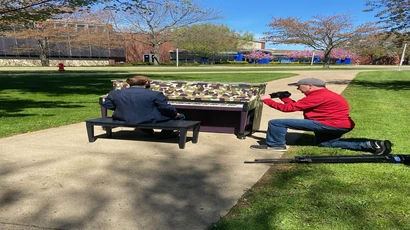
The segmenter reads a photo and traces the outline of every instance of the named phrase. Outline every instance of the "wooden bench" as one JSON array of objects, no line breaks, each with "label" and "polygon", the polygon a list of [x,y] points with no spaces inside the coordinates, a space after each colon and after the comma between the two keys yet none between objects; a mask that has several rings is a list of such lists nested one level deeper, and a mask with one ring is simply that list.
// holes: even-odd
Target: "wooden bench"
[{"label": "wooden bench", "polygon": [[126,124],[121,121],[115,121],[110,117],[104,117],[102,118],[98,118],[86,120],[86,125],[89,142],[94,142],[96,139],[94,135],[94,126],[104,126],[107,136],[108,137],[112,137],[112,128],[119,127],[128,127],[148,129],[179,130],[179,148],[184,150],[186,141],[188,128],[193,130],[192,143],[197,143],[198,139],[200,125],[200,121],[180,120],[173,120],[152,124],[146,124],[132,125]]}]

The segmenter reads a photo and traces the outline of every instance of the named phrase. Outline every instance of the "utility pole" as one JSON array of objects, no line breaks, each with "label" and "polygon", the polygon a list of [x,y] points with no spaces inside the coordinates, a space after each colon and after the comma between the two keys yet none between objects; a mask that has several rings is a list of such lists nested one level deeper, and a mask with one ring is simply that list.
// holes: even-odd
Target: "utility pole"
[{"label": "utility pole", "polygon": [[179,64],[179,50],[180,49],[176,48],[176,64],[177,68]]},{"label": "utility pole", "polygon": [[406,52],[407,42],[404,47],[402,55],[400,61],[398,69],[398,71],[401,71],[401,66],[404,60],[405,50]]},{"label": "utility pole", "polygon": [[312,52],[311,65],[313,65],[314,58],[315,52],[314,51]]}]

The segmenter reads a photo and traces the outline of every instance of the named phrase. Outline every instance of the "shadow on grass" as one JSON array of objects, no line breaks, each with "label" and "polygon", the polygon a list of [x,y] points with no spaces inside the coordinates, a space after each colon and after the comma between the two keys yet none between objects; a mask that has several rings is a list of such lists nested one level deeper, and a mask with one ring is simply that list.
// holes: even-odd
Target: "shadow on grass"
[{"label": "shadow on grass", "polygon": [[38,74],[16,75],[0,76],[1,83],[0,87],[0,91],[7,90],[17,90],[24,93],[42,93],[47,95],[54,96],[69,94],[76,94],[85,95],[92,94],[101,95],[109,92],[112,88],[111,79],[125,78],[133,74],[117,76],[110,74],[101,74],[93,75],[89,73],[87,74],[71,74],[64,74],[46,75]]},{"label": "shadow on grass", "polygon": [[76,108],[85,107],[82,105],[76,105],[69,102],[59,101],[42,101],[28,100],[10,99],[2,97],[1,100],[0,107],[0,111],[6,111],[4,113],[0,112],[0,117],[17,117],[32,116],[35,114],[14,114],[12,113],[17,113],[23,111],[28,108]]},{"label": "shadow on grass", "polygon": [[357,86],[370,89],[375,89],[392,90],[396,91],[405,90],[409,90],[410,88],[410,81],[396,80],[385,80],[378,82],[372,81],[368,81],[354,80],[348,85],[353,86]]},{"label": "shadow on grass", "polygon": [[347,85],[351,83],[351,80],[340,80],[336,81],[329,81],[325,82],[328,84],[339,85]]},{"label": "shadow on grass", "polygon": [[[384,185],[382,190],[377,182],[364,185],[359,182],[342,181],[333,169],[319,165],[302,165],[285,164],[272,166],[259,182],[240,199],[237,205],[230,211],[226,217],[208,230],[227,229],[251,229],[255,230],[276,229],[287,229],[291,226],[308,226],[312,229],[331,229],[336,222],[339,229],[374,229],[377,224],[378,217],[373,213],[378,201],[374,201],[371,197],[364,197],[359,193],[365,189],[381,191],[381,195],[387,191],[396,189],[394,185]],[[407,228],[407,223],[394,215],[386,214],[394,229]],[[353,165],[340,165],[350,172],[351,177],[362,177],[361,173],[356,173]],[[382,170],[374,173],[376,177],[386,177],[386,172]],[[402,188],[404,194],[406,189]]]},{"label": "shadow on grass", "polygon": [[[98,96],[108,93],[112,88],[111,79],[127,77],[128,76],[114,76],[111,74],[100,74],[96,75],[90,74],[55,74],[28,73],[24,74],[14,74],[0,76],[0,117],[19,117],[36,116],[35,114],[25,113],[25,109],[36,108],[63,108],[74,109],[87,106],[82,104],[88,98],[92,99],[95,98],[95,104],[98,104]],[[42,99],[37,100],[38,94]],[[80,94],[82,99],[77,99]],[[61,95],[65,97],[63,101]]]}]

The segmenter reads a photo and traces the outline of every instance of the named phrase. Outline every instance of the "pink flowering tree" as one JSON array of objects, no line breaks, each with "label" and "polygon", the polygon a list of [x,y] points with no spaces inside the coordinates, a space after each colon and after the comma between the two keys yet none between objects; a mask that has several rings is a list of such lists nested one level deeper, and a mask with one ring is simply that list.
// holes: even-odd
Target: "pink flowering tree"
[{"label": "pink flowering tree", "polygon": [[340,48],[333,48],[330,54],[330,58],[336,59],[340,59],[343,60],[347,58],[357,58],[358,55],[355,53],[351,51],[342,49]]},{"label": "pink flowering tree", "polygon": [[254,51],[248,54],[246,54],[243,56],[249,59],[253,60],[253,63],[256,63],[265,58],[273,59],[272,58],[274,57],[269,53],[265,53],[261,51],[258,50]]},{"label": "pink flowering tree", "polygon": [[[286,57],[291,58],[311,58],[313,53],[313,51],[311,50],[300,50],[302,51],[296,50],[298,51],[292,51],[285,54]],[[316,52],[315,53],[316,55]]]},{"label": "pink flowering tree", "polygon": [[285,56],[289,58],[304,59],[311,59],[313,54],[315,55],[313,56],[318,56],[319,58],[323,58],[324,54],[323,51],[306,50],[303,50],[299,51],[292,51],[285,54]]},{"label": "pink flowering tree", "polygon": [[[304,50],[300,51],[295,51],[289,52],[285,54],[286,57],[291,58],[304,59],[311,58],[314,51],[314,55],[319,57],[321,59],[325,58],[324,57],[324,52],[315,50],[316,51],[310,50]],[[339,59],[343,60],[347,58],[357,58],[358,56],[357,54],[351,51],[342,49],[340,48],[335,48],[331,50],[329,58],[334,59]]]}]

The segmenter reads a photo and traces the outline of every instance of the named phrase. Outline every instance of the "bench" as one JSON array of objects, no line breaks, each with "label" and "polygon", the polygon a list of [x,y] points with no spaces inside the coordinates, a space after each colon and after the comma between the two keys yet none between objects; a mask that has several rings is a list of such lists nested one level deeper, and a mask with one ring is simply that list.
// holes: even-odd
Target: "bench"
[{"label": "bench", "polygon": [[144,124],[132,125],[126,124],[121,121],[115,121],[110,117],[105,117],[101,118],[97,118],[84,121],[86,122],[87,133],[89,142],[94,142],[96,139],[94,135],[94,126],[101,126],[105,128],[106,133],[108,138],[112,137],[112,128],[119,127],[129,127],[147,129],[154,129],[175,130],[179,130],[179,140],[178,144],[180,149],[184,149],[186,141],[188,128],[193,130],[192,143],[197,143],[198,139],[200,125],[201,121],[179,120],[169,120],[169,121],[152,124]]}]

